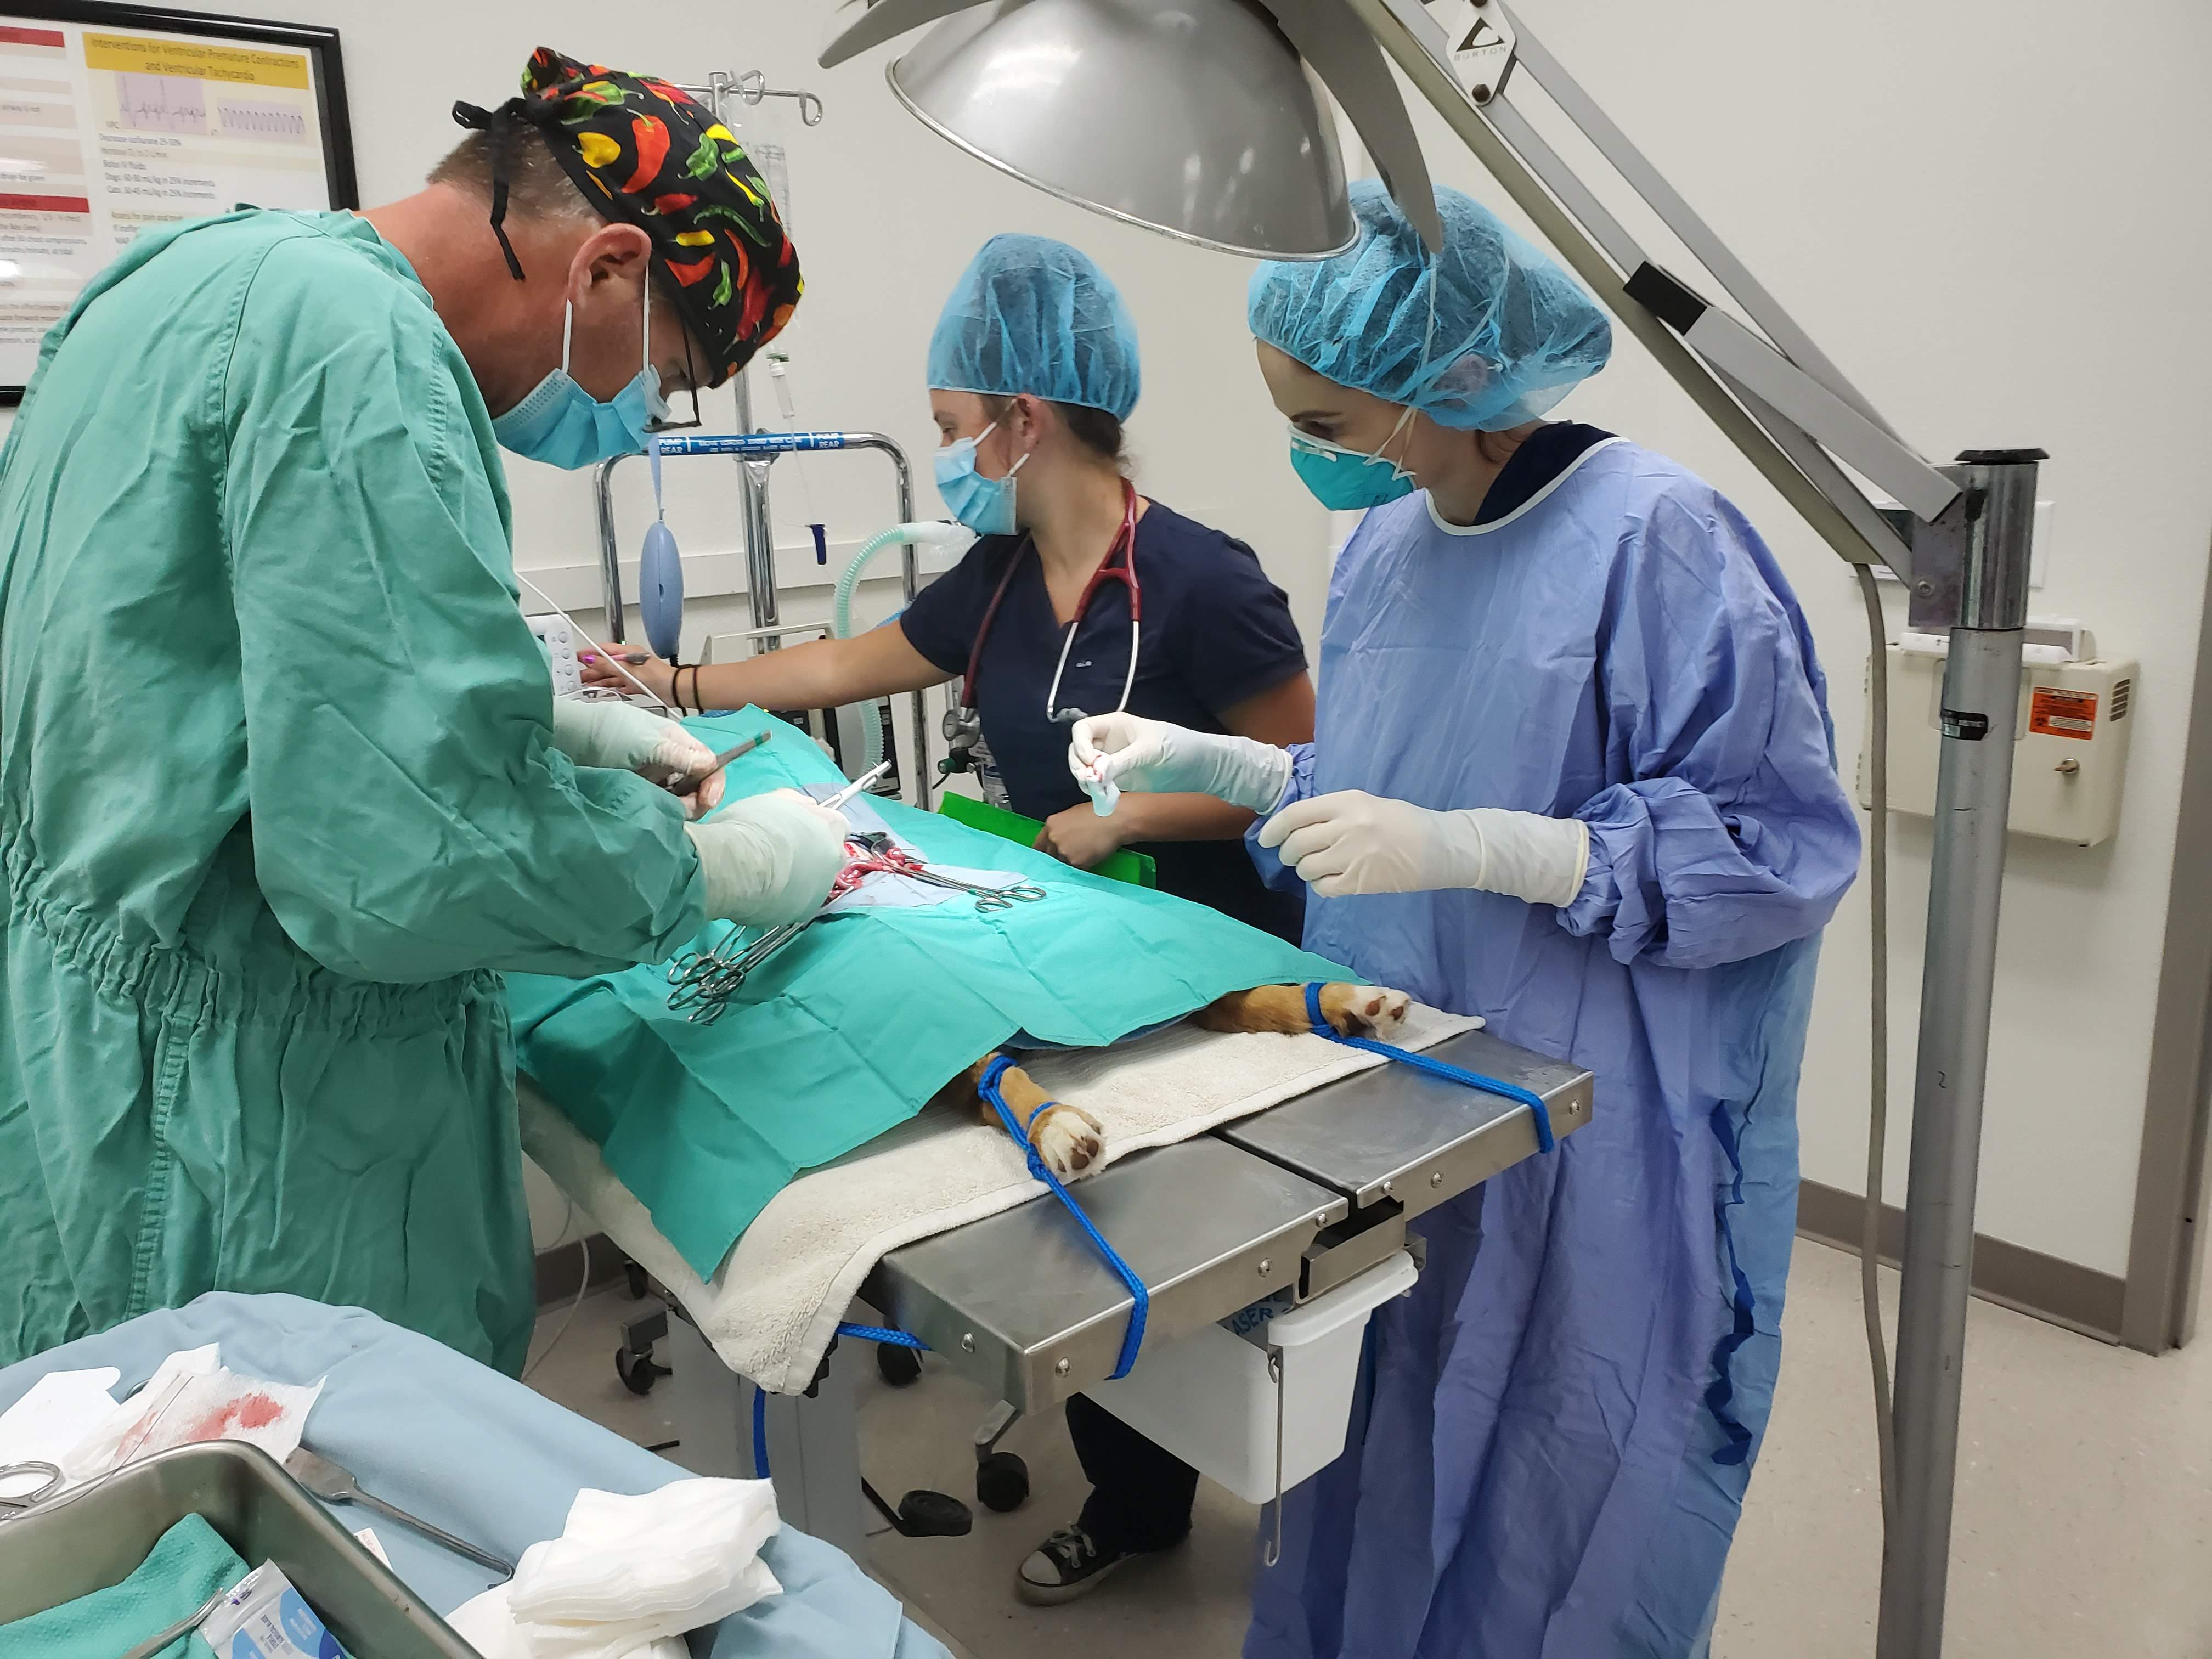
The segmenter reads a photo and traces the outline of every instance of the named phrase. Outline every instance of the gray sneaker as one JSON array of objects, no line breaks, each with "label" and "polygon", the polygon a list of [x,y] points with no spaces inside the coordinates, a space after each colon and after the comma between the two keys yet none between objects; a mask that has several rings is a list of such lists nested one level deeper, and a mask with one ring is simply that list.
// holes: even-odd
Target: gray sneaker
[{"label": "gray sneaker", "polygon": [[1096,1589],[1114,1570],[1146,1553],[1124,1551],[1108,1553],[1101,1551],[1091,1535],[1079,1525],[1072,1525],[1053,1534],[1023,1561],[1017,1573],[1017,1592],[1021,1600],[1032,1605],[1048,1606],[1073,1601]]}]

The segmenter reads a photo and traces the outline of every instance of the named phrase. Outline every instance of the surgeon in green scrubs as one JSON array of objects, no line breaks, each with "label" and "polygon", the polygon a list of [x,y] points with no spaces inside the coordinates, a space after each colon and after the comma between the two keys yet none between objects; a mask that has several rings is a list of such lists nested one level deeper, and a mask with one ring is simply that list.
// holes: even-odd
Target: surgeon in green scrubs
[{"label": "surgeon in green scrubs", "polygon": [[782,325],[800,293],[797,262],[757,173],[732,137],[675,88],[539,51],[501,110],[455,109],[471,132],[419,194],[362,215],[244,211],[142,234],[49,334],[0,465],[0,1364],[207,1291],[283,1291],[365,1307],[477,1358],[518,1369],[532,1324],[532,1278],[501,969],[577,975],[661,957],[712,915],[764,921],[810,912],[842,864],[842,820],[793,794],[738,804],[699,823],[720,782],[679,800],[629,769],[707,756],[682,729],[625,704],[560,704],[518,606],[500,445],[569,467],[638,447],[670,392],[721,383]]}]

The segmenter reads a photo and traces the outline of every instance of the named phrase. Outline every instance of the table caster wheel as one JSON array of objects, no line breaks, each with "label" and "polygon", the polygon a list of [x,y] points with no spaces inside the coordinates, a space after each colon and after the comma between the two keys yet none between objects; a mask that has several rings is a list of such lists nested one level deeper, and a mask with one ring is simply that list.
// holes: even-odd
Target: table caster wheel
[{"label": "table caster wheel", "polygon": [[1030,1494],[1030,1475],[1024,1460],[1017,1454],[997,1450],[981,1461],[976,1468],[975,1486],[978,1499],[994,1512],[1006,1513],[1019,1508]]},{"label": "table caster wheel", "polygon": [[649,1394],[659,1379],[672,1374],[672,1369],[656,1363],[649,1352],[640,1352],[627,1347],[618,1347],[615,1356],[615,1366],[619,1378],[626,1389],[634,1395],[642,1396]]},{"label": "table caster wheel", "polygon": [[635,1261],[629,1261],[624,1264],[624,1272],[629,1294],[632,1299],[643,1299],[648,1292],[648,1279],[647,1272],[643,1267]]},{"label": "table caster wheel", "polygon": [[921,1369],[921,1355],[915,1350],[897,1344],[880,1343],[876,1347],[877,1368],[884,1382],[893,1388],[905,1388],[918,1380]]}]

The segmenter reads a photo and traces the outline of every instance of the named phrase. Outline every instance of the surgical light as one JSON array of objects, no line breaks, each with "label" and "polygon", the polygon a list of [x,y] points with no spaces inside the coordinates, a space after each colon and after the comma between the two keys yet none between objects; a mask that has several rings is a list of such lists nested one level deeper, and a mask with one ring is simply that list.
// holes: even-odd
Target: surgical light
[{"label": "surgical light", "polygon": [[[894,94],[926,125],[968,153],[1060,198],[1195,244],[1257,258],[1319,258],[1349,247],[1356,234],[1328,94],[1346,105],[1379,161],[1410,155],[1425,200],[1427,179],[1404,113],[1373,38],[1339,6],[1298,0],[879,0],[833,43],[821,61],[827,68],[924,22],[944,20],[886,71]],[[1382,88],[1400,131],[1369,132],[1366,113]]]}]

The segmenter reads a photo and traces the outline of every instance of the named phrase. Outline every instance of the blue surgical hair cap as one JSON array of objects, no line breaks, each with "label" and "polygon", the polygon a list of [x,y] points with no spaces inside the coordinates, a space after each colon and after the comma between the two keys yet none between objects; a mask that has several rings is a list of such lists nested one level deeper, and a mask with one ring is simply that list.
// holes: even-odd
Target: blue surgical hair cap
[{"label": "blue surgical hair cap", "polygon": [[1499,431],[1536,419],[1608,360],[1612,335],[1608,319],[1570,275],[1469,196],[1441,185],[1434,192],[1444,229],[1444,246],[1431,264],[1419,234],[1377,180],[1354,181],[1349,192],[1360,231],[1352,248],[1322,261],[1271,261],[1258,268],[1249,284],[1248,315],[1252,333],[1331,380],[1419,410],[1443,426]]},{"label": "blue surgical hair cap", "polygon": [[932,334],[927,382],[933,388],[998,395],[1029,394],[1048,401],[1098,409],[1124,421],[1138,402],[1141,384],[1135,324],[1115,285],[1087,255],[1066,244],[1036,235],[1003,233],[987,240],[956,284]]}]

